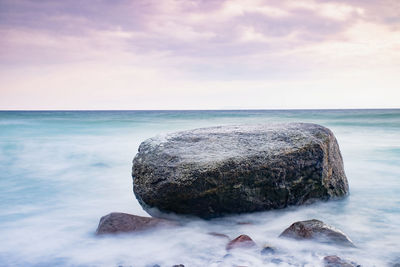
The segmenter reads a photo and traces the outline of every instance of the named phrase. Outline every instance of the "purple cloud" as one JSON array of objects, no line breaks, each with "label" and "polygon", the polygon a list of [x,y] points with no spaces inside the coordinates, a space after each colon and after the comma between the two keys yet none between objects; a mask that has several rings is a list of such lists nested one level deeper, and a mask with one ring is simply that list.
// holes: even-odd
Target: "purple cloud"
[{"label": "purple cloud", "polygon": [[245,2],[237,0],[214,1],[198,0],[133,0],[58,1],[0,0],[0,76],[7,77],[11,68],[17,73],[29,68],[58,70],[73,69],[77,66],[81,69],[92,68],[90,77],[95,77],[95,66],[101,66],[101,75],[108,72],[107,68],[125,71],[144,69],[152,78],[164,76],[178,80],[188,80],[194,83],[205,80],[216,81],[283,81],[287,82],[308,79],[316,72],[322,72],[329,76],[337,70],[358,69],[376,67],[392,70],[398,68],[400,33],[400,2],[396,0],[306,0],[291,1],[251,0]]}]

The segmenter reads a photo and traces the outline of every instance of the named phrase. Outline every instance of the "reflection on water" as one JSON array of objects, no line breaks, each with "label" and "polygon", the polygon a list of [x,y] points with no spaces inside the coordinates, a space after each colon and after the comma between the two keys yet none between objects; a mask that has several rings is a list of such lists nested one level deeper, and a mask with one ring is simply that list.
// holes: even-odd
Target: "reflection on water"
[{"label": "reflection on water", "polygon": [[[0,266],[152,266],[156,264],[167,266],[181,263],[187,266],[229,266],[236,265],[259,266],[309,266],[321,266],[321,259],[326,255],[334,254],[351,259],[365,266],[384,266],[396,260],[399,254],[400,220],[400,110],[339,110],[335,111],[186,111],[45,112],[0,112],[0,252]],[[141,141],[157,134],[199,127],[230,124],[274,122],[286,122],[290,121],[313,122],[329,127],[335,134],[340,145],[350,186],[350,196],[343,200],[317,204],[305,207],[237,216],[209,221],[196,220],[187,222],[180,228],[148,232],[143,234],[96,238],[94,233],[100,217],[112,211],[118,211],[141,215],[146,215],[132,194],[131,162]],[[316,218],[343,230],[359,248],[353,249],[278,239],[278,235],[294,221]],[[225,251],[226,239],[208,235],[209,231],[226,234],[232,238],[244,233],[251,236],[260,247],[269,244],[281,251],[280,255],[260,255],[260,249],[229,252]],[[237,224],[237,222],[251,222],[251,224]]]}]

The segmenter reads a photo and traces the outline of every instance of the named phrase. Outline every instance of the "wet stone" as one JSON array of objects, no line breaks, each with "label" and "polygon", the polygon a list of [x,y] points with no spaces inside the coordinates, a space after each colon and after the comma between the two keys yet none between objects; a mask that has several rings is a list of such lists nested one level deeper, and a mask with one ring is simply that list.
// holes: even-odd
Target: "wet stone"
[{"label": "wet stone", "polygon": [[251,248],[256,246],[255,242],[248,236],[246,235],[241,235],[236,238],[232,240],[227,244],[226,249],[229,250],[237,248]]},{"label": "wet stone", "polygon": [[339,257],[335,255],[331,255],[333,256],[328,256],[324,257],[324,267],[361,267],[361,266],[353,262],[348,261],[344,260]]},{"label": "wet stone", "polygon": [[281,233],[280,237],[290,238],[300,240],[311,240],[319,242],[344,246],[355,247],[352,241],[341,231],[321,221],[314,219],[312,220],[302,221],[296,222],[286,229]]}]

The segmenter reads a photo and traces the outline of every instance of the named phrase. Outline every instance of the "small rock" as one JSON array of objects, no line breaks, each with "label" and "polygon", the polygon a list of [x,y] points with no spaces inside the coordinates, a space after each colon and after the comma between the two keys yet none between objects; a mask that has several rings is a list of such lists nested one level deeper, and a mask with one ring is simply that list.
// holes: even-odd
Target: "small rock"
[{"label": "small rock", "polygon": [[324,267],[361,267],[361,266],[353,262],[350,262],[346,261],[335,255],[331,255],[333,256],[328,256],[324,257]]},{"label": "small rock", "polygon": [[250,248],[256,246],[255,242],[248,236],[246,235],[241,235],[236,238],[232,240],[227,244],[226,249],[229,250],[236,248]]},{"label": "small rock", "polygon": [[177,224],[176,222],[168,220],[155,218],[138,216],[124,213],[114,212],[101,218],[96,232],[97,235],[106,234],[111,234],[127,232],[136,232],[158,227],[176,226]]},{"label": "small rock", "polygon": [[179,265],[174,265],[171,267],[186,267],[182,264],[177,264]]},{"label": "small rock", "polygon": [[261,254],[264,255],[266,255],[275,254],[275,249],[273,247],[269,246],[264,246],[262,250],[261,249]]},{"label": "small rock", "polygon": [[321,221],[313,219],[313,220],[295,222],[289,227],[281,233],[280,237],[294,238],[299,240],[306,239],[317,241],[323,243],[332,243],[344,246],[356,247],[353,243],[343,232],[328,225]]}]

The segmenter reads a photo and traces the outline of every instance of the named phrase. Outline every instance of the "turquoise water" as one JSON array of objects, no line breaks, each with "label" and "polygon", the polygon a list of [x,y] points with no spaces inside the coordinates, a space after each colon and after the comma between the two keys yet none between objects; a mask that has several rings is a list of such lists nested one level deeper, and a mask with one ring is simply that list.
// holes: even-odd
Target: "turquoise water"
[{"label": "turquoise water", "polygon": [[[364,266],[389,266],[393,262],[400,261],[400,110],[253,111],[114,111],[0,112],[0,240],[0,266],[151,266],[155,264],[166,266],[182,263],[186,266],[230,266],[234,265],[261,266],[320,266],[323,256],[333,254],[356,261]],[[158,231],[136,235],[96,238],[94,233],[100,217],[112,211],[118,211],[141,215],[146,215],[132,194],[131,162],[141,141],[154,135],[193,128],[218,125],[292,121],[319,123],[330,128],[337,137],[342,153],[350,188],[350,196],[344,200],[321,203],[299,208],[237,216],[210,221],[193,221],[178,229]],[[300,243],[276,238],[293,221],[313,218],[320,219],[344,231],[357,245],[358,249],[346,249],[314,244],[309,242]],[[271,259],[260,255],[258,251],[239,251],[224,259],[226,241],[207,235],[210,231],[224,233],[233,238],[240,234],[248,234],[260,245],[271,244],[281,250],[281,264],[271,263]],[[236,224],[240,221],[252,222],[252,224]]]}]

